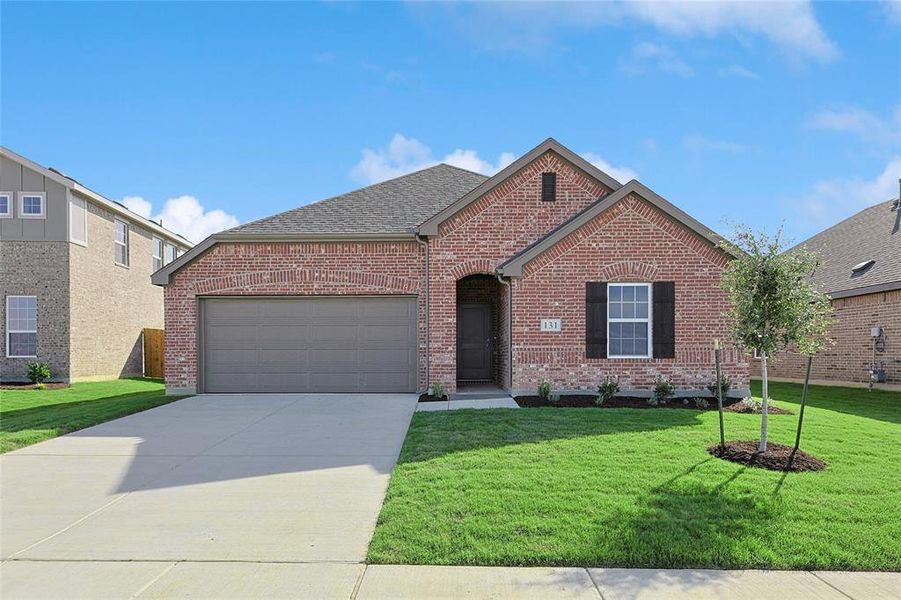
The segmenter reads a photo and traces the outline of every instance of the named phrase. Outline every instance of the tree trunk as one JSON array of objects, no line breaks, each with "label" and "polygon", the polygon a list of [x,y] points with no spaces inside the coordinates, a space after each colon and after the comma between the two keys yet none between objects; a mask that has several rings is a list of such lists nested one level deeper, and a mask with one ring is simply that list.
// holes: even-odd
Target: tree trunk
[{"label": "tree trunk", "polygon": [[814,356],[810,355],[807,360],[805,380],[802,390],[801,404],[799,414],[799,418],[794,449],[796,452],[799,448],[800,440],[808,391],[808,387],[811,370],[812,358]]},{"label": "tree trunk", "polygon": [[720,348],[715,348],[716,379],[716,384],[717,398],[719,417],[720,441],[720,447],[724,448],[725,444],[724,439],[724,428],[723,405],[721,375],[721,352]]},{"label": "tree trunk", "polygon": [[764,453],[767,449],[768,421],[768,380],[767,355],[765,351],[760,351],[761,361],[762,389],[761,425],[761,437],[758,450]]}]

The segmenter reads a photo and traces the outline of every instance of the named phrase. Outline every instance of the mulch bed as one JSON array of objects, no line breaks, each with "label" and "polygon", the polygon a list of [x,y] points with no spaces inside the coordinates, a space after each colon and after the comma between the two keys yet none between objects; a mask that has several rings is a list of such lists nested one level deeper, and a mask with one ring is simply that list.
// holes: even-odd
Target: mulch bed
[{"label": "mulch bed", "polygon": [[[748,414],[760,414],[760,411],[746,405],[739,401],[728,406],[724,406],[724,411]],[[790,415],[795,413],[791,411],[769,404],[768,407],[768,414],[781,414]]]},{"label": "mulch bed", "polygon": [[419,398],[418,402],[444,402],[448,401],[448,396],[446,395],[440,397],[434,396],[430,394],[422,394]]},{"label": "mulch bed", "polygon": [[[562,395],[557,403],[552,403],[537,396],[518,396],[514,398],[518,405],[523,408],[544,407],[569,408],[636,408],[640,409],[657,408],[672,408],[702,410],[717,410],[716,399],[706,399],[708,404],[706,409],[697,408],[694,398],[677,398],[669,400],[666,404],[651,406],[645,398],[617,397],[604,402],[600,407],[595,403],[596,395]],[[737,399],[728,399],[725,403],[733,404],[740,401]]]},{"label": "mulch bed", "polygon": [[[0,385],[0,390],[19,390],[36,389],[36,385],[30,382],[6,382]],[[50,390],[55,389],[67,388],[71,386],[66,383],[54,382],[46,382],[44,388]]]},{"label": "mulch bed", "polygon": [[766,453],[758,453],[758,441],[729,441],[722,448],[717,444],[709,447],[708,452],[714,456],[726,460],[750,466],[763,468],[771,470],[795,472],[816,471],[825,469],[826,464],[821,460],[800,450],[794,451],[793,447],[780,444],[768,443]]}]

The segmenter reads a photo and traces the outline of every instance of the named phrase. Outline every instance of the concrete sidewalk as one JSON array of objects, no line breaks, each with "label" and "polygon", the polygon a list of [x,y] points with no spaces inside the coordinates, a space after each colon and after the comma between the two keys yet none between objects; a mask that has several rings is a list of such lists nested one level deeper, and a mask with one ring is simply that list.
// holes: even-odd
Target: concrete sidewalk
[{"label": "concrete sidewalk", "polygon": [[639,600],[647,598],[757,600],[777,597],[789,599],[901,599],[901,573],[609,569],[397,566],[338,563],[206,562],[159,562],[41,561],[13,560],[0,565],[1,595],[5,600],[24,598],[329,598],[357,600],[435,598],[513,598],[520,600],[561,598],[568,599]]}]

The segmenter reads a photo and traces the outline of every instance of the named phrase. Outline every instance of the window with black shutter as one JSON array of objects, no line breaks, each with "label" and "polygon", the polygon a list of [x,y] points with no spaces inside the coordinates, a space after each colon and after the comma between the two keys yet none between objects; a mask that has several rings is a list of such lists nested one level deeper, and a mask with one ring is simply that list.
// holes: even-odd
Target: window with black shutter
[{"label": "window with black shutter", "polygon": [[542,174],[541,193],[541,200],[545,202],[552,202],[556,200],[556,173],[552,172],[547,172]]},{"label": "window with black shutter", "polygon": [[586,358],[607,358],[607,282],[586,282]]}]

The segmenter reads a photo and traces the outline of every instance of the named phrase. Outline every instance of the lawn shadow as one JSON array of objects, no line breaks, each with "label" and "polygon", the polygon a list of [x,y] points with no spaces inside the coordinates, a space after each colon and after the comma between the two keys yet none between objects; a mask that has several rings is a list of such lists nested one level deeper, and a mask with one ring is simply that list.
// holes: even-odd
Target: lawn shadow
[{"label": "lawn shadow", "polygon": [[636,504],[620,510],[609,519],[609,529],[619,534],[611,540],[609,531],[602,532],[606,545],[612,545],[612,555],[630,557],[630,565],[663,568],[727,568],[748,564],[747,548],[739,542],[747,540],[765,548],[773,534],[770,524],[777,513],[778,501],[749,494],[733,488],[733,484],[745,473],[747,467],[739,467],[728,477],[718,482],[705,482],[706,478],[690,477],[691,473],[711,458],[700,462],[663,483],[651,489],[649,494],[638,498]]},{"label": "lawn shadow", "polygon": [[30,407],[4,410],[0,422],[0,432],[11,433],[41,427],[54,428],[63,433],[70,432],[96,423],[90,419],[90,415],[100,413],[113,415],[108,418],[116,418],[116,415],[125,416],[134,411],[129,400],[160,398],[160,404],[178,399],[178,397],[166,397],[162,391],[139,391],[131,393],[111,395],[106,397],[70,402],[61,402]]},{"label": "lawn shadow", "polygon": [[[856,388],[833,386],[821,386],[811,385],[809,391],[807,406],[812,408],[828,410],[845,414],[897,424],[901,424],[901,392],[878,390],[868,391],[864,388]],[[800,404],[802,387],[800,384],[781,382],[769,382],[769,396],[780,403],[795,405],[791,408],[797,413]],[[759,398],[761,394],[761,382],[756,380],[751,382],[751,389],[754,396]]]},{"label": "lawn shadow", "polygon": [[[458,452],[595,436],[645,432],[699,425],[701,412],[693,410],[659,409],[633,409],[530,408],[516,409],[461,410],[444,412],[421,412],[415,413],[397,464],[427,461],[441,456]],[[491,427],[484,426],[490,419]]]}]

